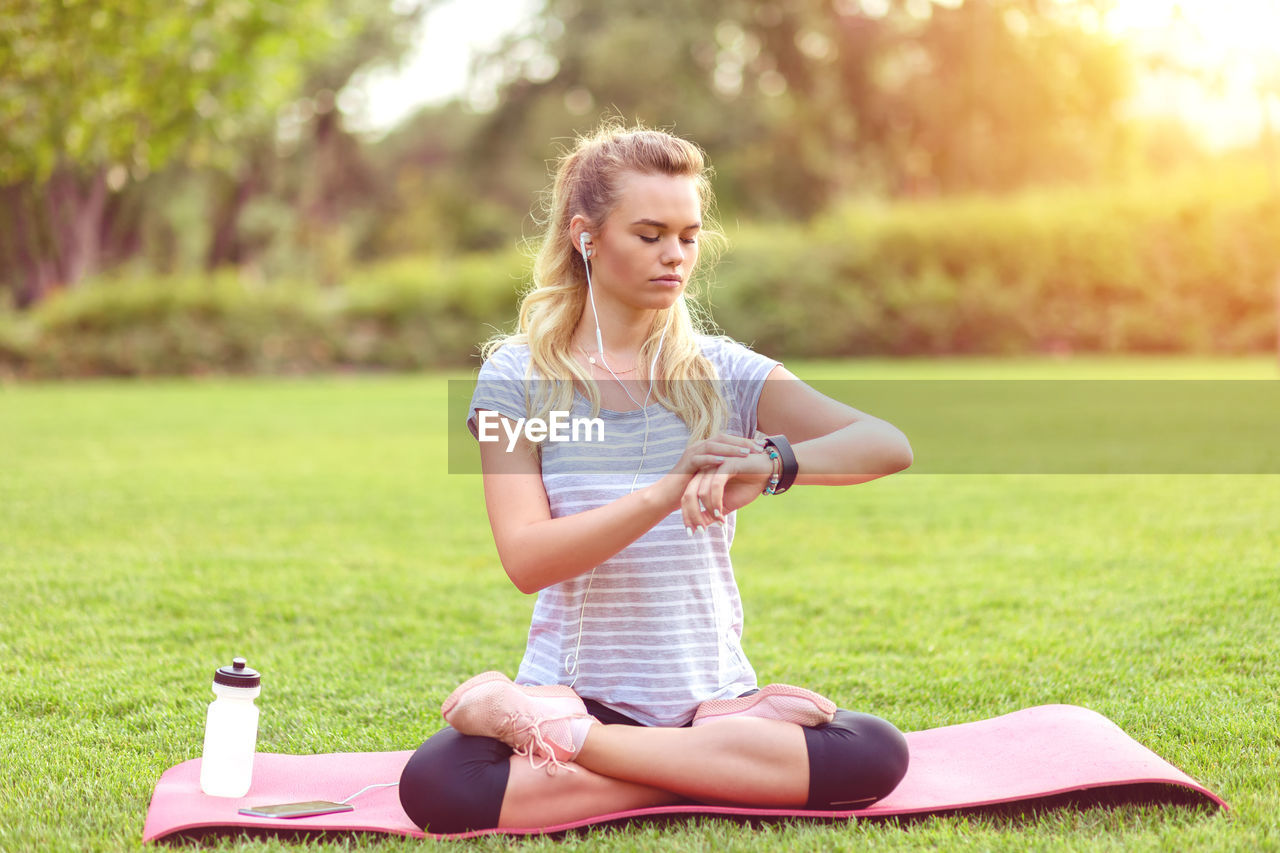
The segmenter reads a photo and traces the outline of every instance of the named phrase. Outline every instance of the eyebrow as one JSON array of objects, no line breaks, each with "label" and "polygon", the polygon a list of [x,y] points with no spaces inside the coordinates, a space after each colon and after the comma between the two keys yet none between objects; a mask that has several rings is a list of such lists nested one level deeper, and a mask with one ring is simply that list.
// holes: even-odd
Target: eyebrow
[{"label": "eyebrow", "polygon": [[[644,218],[631,222],[632,225],[642,225],[659,228],[664,230],[669,228],[667,223],[647,218]],[[687,226],[681,230],[699,229],[703,226],[700,221]]]}]

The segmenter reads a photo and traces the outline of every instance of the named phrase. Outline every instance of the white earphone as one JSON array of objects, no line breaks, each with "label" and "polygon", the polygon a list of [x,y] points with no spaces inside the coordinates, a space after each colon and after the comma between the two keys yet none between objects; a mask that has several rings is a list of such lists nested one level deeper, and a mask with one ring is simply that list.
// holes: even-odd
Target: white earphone
[{"label": "white earphone", "polygon": [[587,248],[587,244],[591,239],[591,235],[584,231],[580,236],[580,250],[584,258],[585,259],[590,257],[591,252]]}]

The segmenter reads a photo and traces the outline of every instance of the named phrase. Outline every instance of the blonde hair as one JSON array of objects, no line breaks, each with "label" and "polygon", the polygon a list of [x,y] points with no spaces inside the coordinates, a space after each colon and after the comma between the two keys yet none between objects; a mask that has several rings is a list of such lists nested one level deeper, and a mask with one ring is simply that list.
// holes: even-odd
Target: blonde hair
[{"label": "blonde hair", "polygon": [[724,238],[713,223],[713,197],[703,152],[696,145],[665,132],[607,122],[589,136],[579,137],[574,148],[559,159],[542,219],[543,231],[534,259],[531,288],[522,296],[517,333],[493,337],[481,347],[485,359],[505,344],[528,344],[531,356],[530,373],[539,375],[538,387],[530,396],[531,409],[544,418],[553,410],[571,411],[575,382],[588,396],[594,417],[600,410],[600,394],[595,382],[571,352],[571,338],[587,303],[586,264],[569,239],[570,221],[579,214],[598,229],[620,201],[622,176],[627,172],[693,178],[700,199],[703,227],[698,235],[701,256],[712,255],[691,272],[684,296],[668,309],[657,311],[639,355],[641,363],[650,364],[657,354],[661,361],[653,369],[653,395],[657,402],[683,419],[694,439],[704,439],[724,429],[728,409],[717,388],[715,368],[701,352],[698,336],[711,333],[712,326],[702,307],[687,302],[701,290],[701,271],[711,266]]}]

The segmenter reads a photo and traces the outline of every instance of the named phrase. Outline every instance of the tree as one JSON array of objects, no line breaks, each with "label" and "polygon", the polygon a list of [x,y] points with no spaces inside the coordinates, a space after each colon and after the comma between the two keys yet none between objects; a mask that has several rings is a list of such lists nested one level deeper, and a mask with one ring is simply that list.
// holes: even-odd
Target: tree
[{"label": "tree", "polygon": [[180,162],[232,170],[256,155],[244,141],[272,133],[279,108],[298,96],[310,67],[330,52],[359,38],[374,9],[386,13],[386,4],[363,0],[183,0],[110,0],[6,0],[0,19],[0,230],[10,236],[0,246],[0,275],[12,282],[19,304],[34,302],[51,288],[75,282],[98,267],[105,226],[104,217],[112,195],[171,163]]},{"label": "tree", "polygon": [[1122,123],[1116,110],[1127,94],[1130,77],[1127,56],[1120,46],[1081,28],[1074,15],[1087,6],[1015,0],[969,0],[955,9],[939,8],[906,43],[921,51],[921,60],[889,93],[904,163],[925,165],[898,178],[929,180],[944,190],[1004,191],[1029,183],[1092,179],[1106,174]]},{"label": "tree", "polygon": [[213,169],[211,174],[217,206],[204,266],[210,269],[226,264],[243,264],[261,251],[253,234],[246,233],[241,221],[259,201],[270,210],[269,218],[289,233],[273,235],[267,242],[289,242],[290,247],[274,246],[276,256],[290,257],[294,265],[306,265],[314,278],[331,284],[359,238],[348,233],[356,209],[388,204],[367,156],[367,146],[345,128],[337,97],[357,71],[371,64],[397,59],[408,47],[415,17],[425,13],[436,0],[419,0],[416,6],[397,7],[382,0],[328,0],[344,20],[360,22],[347,39],[334,45],[306,67],[298,96],[284,107],[277,122],[262,128],[244,140],[240,162],[233,168]]},{"label": "tree", "polygon": [[[495,53],[481,73],[505,81],[475,151],[489,165],[520,158],[512,149],[592,123],[591,111],[611,110],[689,135],[708,149],[719,174],[722,202],[755,215],[808,216],[850,192],[1001,191],[1024,183],[1099,176],[1107,166],[1129,77],[1124,50],[1086,27],[1108,0],[878,0],[796,0],[789,2],[634,0],[546,0],[538,25]],[[540,166],[547,153],[537,147],[529,158]]]}]

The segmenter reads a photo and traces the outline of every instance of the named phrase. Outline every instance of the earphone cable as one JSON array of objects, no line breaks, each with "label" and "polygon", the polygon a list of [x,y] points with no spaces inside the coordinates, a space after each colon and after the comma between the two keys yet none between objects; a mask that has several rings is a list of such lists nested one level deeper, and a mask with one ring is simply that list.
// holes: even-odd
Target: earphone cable
[{"label": "earphone cable", "polygon": [[399,782],[391,783],[380,783],[368,785],[351,795],[337,802],[344,805],[349,804],[349,801],[369,790],[376,788],[385,788],[398,786]]},{"label": "earphone cable", "polygon": [[[591,278],[591,266],[585,246],[586,238],[585,233],[580,239],[597,343],[601,363],[619,385],[633,404],[639,408],[644,419],[644,430],[639,464],[628,493],[634,493],[638,479],[643,469],[646,457],[650,423],[647,408],[652,393],[656,370],[670,322],[671,316],[669,312],[655,354],[649,368],[649,383],[643,405],[637,401],[608,363],[605,354]],[[564,672],[572,678],[569,688],[575,685],[579,675],[579,661],[586,607],[597,567],[593,567],[589,575],[581,606],[574,651],[565,657]]]}]

